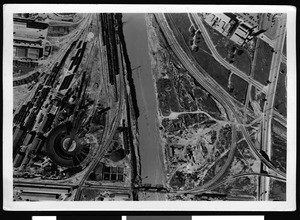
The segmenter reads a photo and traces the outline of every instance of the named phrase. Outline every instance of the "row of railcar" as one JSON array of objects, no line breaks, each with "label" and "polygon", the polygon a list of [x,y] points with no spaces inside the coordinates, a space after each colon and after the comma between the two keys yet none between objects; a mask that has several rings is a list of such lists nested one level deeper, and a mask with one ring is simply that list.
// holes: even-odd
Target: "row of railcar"
[{"label": "row of railcar", "polygon": [[77,61],[77,60],[79,57],[79,55],[81,51],[81,49],[77,49],[76,55],[71,58],[72,62],[68,70],[69,70],[69,71],[73,69],[74,66]]},{"label": "row of railcar", "polygon": [[114,15],[113,13],[101,13],[100,16],[101,21],[102,39],[103,45],[106,46],[107,56],[108,66],[109,76],[109,80],[111,85],[114,85],[116,80],[116,75],[120,74],[119,73],[119,65],[117,45],[118,44],[117,39],[116,29],[115,28],[116,24],[115,20]]},{"label": "row of railcar", "polygon": [[35,102],[34,105],[37,109],[40,109],[41,108],[49,93],[51,88],[49,87],[44,87],[41,91],[39,96]]},{"label": "row of railcar", "polygon": [[27,118],[26,123],[24,125],[26,131],[30,131],[32,130],[35,123],[36,122],[37,112],[36,110],[33,110],[29,115]]},{"label": "row of railcar", "polygon": [[47,79],[46,83],[45,84],[49,86],[53,87],[54,84],[57,79],[59,72],[62,68],[64,66],[65,62],[69,55],[76,45],[77,41],[77,40],[72,43],[63,57],[60,63],[57,62],[53,68],[51,73]]},{"label": "row of railcar", "polygon": [[80,65],[83,58],[84,53],[86,48],[87,42],[84,42],[82,46],[82,48],[80,48],[80,47],[82,43],[82,41],[80,41],[77,47],[77,51],[75,55],[71,58],[72,62],[69,68],[69,71],[73,69],[74,65],[75,67],[75,68],[73,72],[74,73],[76,73]]},{"label": "row of railcar", "polygon": [[42,74],[39,72],[34,72],[34,73],[25,78],[18,80],[13,81],[13,86],[16,87],[14,86],[18,86],[22,85],[27,84],[38,79],[38,77]]},{"label": "row of railcar", "polygon": [[46,86],[52,86],[54,82],[59,71],[59,64],[57,61],[52,69],[51,73],[49,74],[45,83]]},{"label": "row of railcar", "polygon": [[39,97],[41,92],[41,89],[44,87],[42,86],[44,85],[40,84],[35,91],[35,92],[32,99],[25,104],[23,104],[19,111],[14,116],[13,123],[21,125],[25,119],[29,112],[36,102],[36,101]]},{"label": "row of railcar", "polygon": [[63,90],[68,89],[74,77],[74,74],[69,74],[71,75],[67,75],[64,79],[59,89],[59,91]]},{"label": "row of railcar", "polygon": [[117,43],[118,45],[117,36],[118,38],[115,26],[117,25],[115,21],[115,19],[114,14],[109,14],[109,18],[110,18],[108,23],[109,27],[109,38],[111,46],[111,55],[113,63],[113,73],[116,75],[120,74],[119,73],[119,63],[118,56]]},{"label": "row of railcar", "polygon": [[17,124],[21,124],[25,119],[28,113],[28,106],[29,102],[25,104],[23,104],[18,113],[16,113],[13,119],[13,123]]},{"label": "row of railcar", "polygon": [[65,62],[69,55],[76,45],[78,41],[78,40],[74,41],[73,42],[68,49],[60,63],[59,68],[60,69],[62,68],[65,63]]},{"label": "row of railcar", "polygon": [[[68,49],[60,63],[57,62],[54,66],[51,72],[47,77],[43,86],[41,83],[36,90],[34,95],[32,99],[20,108],[19,112],[14,116],[14,123],[20,125],[14,131],[13,155],[15,156],[18,152],[26,137],[32,130],[37,118],[38,113],[42,106],[55,82],[58,75],[66,60],[70,53],[76,45],[77,41],[74,41]],[[48,108],[46,116],[41,119],[42,123],[39,129],[40,134],[48,132],[52,124],[56,114],[52,114]],[[40,145],[41,141],[37,141],[43,139],[36,137],[34,143]],[[19,161],[17,164],[20,165]]]},{"label": "row of railcar", "polygon": [[[42,90],[40,98],[39,96],[41,102],[40,103],[38,99],[37,102],[42,104],[38,104],[37,108],[39,109],[42,107],[43,103],[54,84],[57,78],[59,72],[64,65],[67,58],[76,45],[77,41],[74,41],[70,46],[59,64],[57,62],[55,65],[52,70],[52,71],[47,80],[45,84],[48,87],[44,87]],[[48,132],[51,128],[51,126],[55,118],[55,115],[49,112],[52,105],[50,105],[45,116],[42,121],[43,121],[39,129],[39,131],[44,133]],[[72,77],[68,77],[61,87],[68,87],[68,85],[66,85],[71,83]]]},{"label": "row of railcar", "polygon": [[23,127],[21,126],[19,127],[17,126],[13,134],[13,156],[15,156],[18,151],[21,141],[22,143],[24,139],[26,134],[24,131]]},{"label": "row of railcar", "polygon": [[82,48],[80,52],[80,56],[78,57],[77,58],[75,61],[74,65],[76,66],[73,72],[74,73],[76,73],[83,58],[84,53],[86,48],[87,42],[84,42]]},{"label": "row of railcar", "polygon": [[[20,145],[24,144],[24,140],[27,134],[32,131],[34,125],[37,119],[37,116],[39,111],[47,97],[50,90],[50,87],[45,87],[38,90],[38,88],[36,92],[34,98],[25,105],[22,106],[18,113],[18,114],[15,115],[14,120],[15,124],[19,124],[20,128],[15,130],[13,135],[17,137],[13,139],[13,143],[14,147],[13,152],[14,157],[18,151]],[[22,135],[18,134],[20,130],[22,131]]]},{"label": "row of railcar", "polygon": [[[49,78],[49,76],[47,76],[46,86],[47,85],[52,85],[54,82],[59,71],[63,66],[66,60],[70,53],[76,45],[77,41],[74,41],[69,48],[61,61],[59,65],[56,63]],[[25,78],[18,80],[13,81],[13,86],[18,86],[22,85],[27,84],[38,79],[38,77],[40,77],[46,73],[41,73],[37,71]]]}]

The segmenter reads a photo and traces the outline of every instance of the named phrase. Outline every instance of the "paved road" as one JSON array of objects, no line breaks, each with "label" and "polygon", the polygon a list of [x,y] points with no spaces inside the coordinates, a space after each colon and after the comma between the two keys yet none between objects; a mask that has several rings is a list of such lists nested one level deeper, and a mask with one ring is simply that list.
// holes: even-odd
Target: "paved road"
[{"label": "paved road", "polygon": [[[187,70],[196,78],[196,80],[200,82],[205,89],[209,92],[227,109],[228,114],[232,113],[238,122],[238,123],[243,124],[236,110],[237,108],[225,90],[218,85],[214,81],[202,68],[197,65],[198,64],[190,61],[194,59],[186,54],[181,47],[174,36],[172,31],[169,27],[167,22],[163,14],[156,14],[157,19],[159,20],[162,28],[171,48]],[[271,169],[279,175],[285,178],[286,174],[277,169],[266,159],[262,156],[256,148],[251,139],[247,131],[244,126],[240,125],[240,128],[249,146],[257,157],[265,164]],[[200,73],[199,68],[201,71]]]},{"label": "paved road", "polygon": [[273,118],[284,126],[286,127],[287,126],[287,122],[286,118],[279,113],[277,111],[273,110]]},{"label": "paved road", "polygon": [[[247,120],[246,113],[247,115],[247,111],[249,100],[252,104],[252,99],[251,94],[252,84],[249,84],[247,89],[246,98],[244,109],[244,113],[243,118],[245,122]],[[258,51],[259,43],[256,43],[253,58],[251,62],[250,77],[254,78],[254,71],[256,67]],[[263,22],[263,13],[260,13],[259,16],[259,24],[258,29],[260,30],[262,26]]]},{"label": "paved road", "polygon": [[[275,53],[273,54],[272,61],[270,69],[269,80],[271,82],[268,86],[268,90],[266,96],[267,100],[264,107],[264,113],[262,122],[262,138],[261,145],[262,143],[262,148],[268,155],[271,159],[272,138],[271,140],[271,126],[274,109],[273,108],[274,104],[279,72],[282,59],[282,53],[285,39],[286,31],[285,25],[286,21],[286,15],[283,14],[281,17],[278,17],[279,21],[278,27],[276,35],[276,43],[274,46]],[[269,178],[261,177],[260,191],[265,193],[259,193],[260,200],[268,200],[269,196]]]},{"label": "paved road", "polygon": [[[91,15],[89,14],[85,16],[83,21],[82,22],[76,30],[81,30],[76,32],[75,30],[71,33],[69,35],[65,40],[65,43],[59,51],[59,52],[52,57],[50,57],[43,63],[43,67],[41,68],[41,72],[43,72],[47,70],[51,70],[54,66],[57,61],[58,63],[60,59],[61,60],[67,50],[74,40],[79,38],[80,37],[84,34],[88,24],[90,23],[91,19]],[[25,74],[21,76],[15,77],[12,79],[15,81],[23,79],[28,77],[36,72],[37,71],[32,71],[31,73]]]},{"label": "paved road", "polygon": [[[230,151],[227,159],[225,163],[217,174],[210,180],[206,183],[204,185],[208,187],[209,186],[216,182],[224,173],[228,167],[231,163],[235,152],[236,146],[236,125],[232,125],[232,142]],[[201,76],[198,73],[199,71],[192,68],[190,72],[195,73],[196,79],[200,79]],[[179,59],[182,60],[180,61],[185,63],[183,64],[187,67],[191,66],[190,65],[188,62],[185,61],[189,59],[187,59],[183,57]],[[228,115],[231,121],[234,120],[231,114]],[[166,31],[164,33],[168,35],[167,28]],[[174,49],[176,48],[180,48],[179,44],[178,47],[174,47]],[[175,42],[171,42],[175,44],[174,45],[178,42],[173,41]],[[227,112],[229,112],[229,109],[227,109]],[[180,53],[179,51],[178,56]],[[157,15],[160,16],[160,15],[161,14]],[[164,17],[160,18],[163,19],[163,18]]]},{"label": "paved road", "polygon": [[252,175],[268,177],[276,179],[280,181],[286,182],[284,181],[287,181],[283,178],[276,176],[268,174],[262,173],[241,173],[243,174],[238,174],[222,181],[217,184],[207,188],[201,187],[203,186],[194,189],[192,190],[183,191],[177,192],[178,194],[187,193],[198,193],[206,191],[210,191],[217,188],[226,183],[238,178],[248,176],[254,176]]},{"label": "paved road", "polygon": [[208,46],[211,51],[214,58],[221,64],[228,69],[232,71],[232,72],[246,81],[250,84],[254,85],[259,89],[265,92],[266,90],[265,86],[256,81],[246,74],[227,61],[220,55],[211,39],[207,30],[203,23],[201,17],[196,14],[192,14],[192,16],[201,31],[203,37]]},{"label": "paved road", "polygon": [[[225,65],[227,62],[227,66],[233,66],[223,59],[219,54],[210,38],[208,33],[201,19],[197,14],[193,14],[193,17],[196,22],[197,23],[199,28],[204,32],[203,36],[207,44],[211,50],[214,56],[221,63]],[[272,78],[271,74],[278,73],[279,71],[280,63],[279,59],[281,58],[281,54],[282,48],[278,53],[273,56],[272,65],[271,63],[271,68],[270,68],[272,71],[269,79],[273,80],[274,78]],[[266,90],[266,87],[262,85],[250,77],[248,75],[248,77],[252,79],[248,81],[250,83],[254,85],[258,88],[264,91]],[[235,73],[238,73],[239,76],[243,78],[243,75],[245,80],[245,74],[244,74],[240,71],[240,73],[236,72],[239,71],[238,69],[234,67],[230,67],[233,69],[235,68]],[[285,35],[280,32],[278,35],[284,40]],[[283,25],[281,26],[283,27],[279,30],[283,30],[283,33],[285,33],[285,29]],[[280,47],[283,48],[284,41],[281,41],[281,43]],[[282,23],[278,25],[280,25],[284,23],[286,22],[282,20],[281,21]],[[275,79],[277,80],[279,78],[275,76],[274,75]],[[278,48],[276,46],[275,50],[276,52]],[[274,69],[276,64],[278,68]],[[275,94],[275,90],[270,92],[274,93]],[[277,83],[278,82],[276,80],[276,85]],[[274,83],[270,84],[273,85],[273,84]],[[268,142],[271,143],[271,142],[272,141]],[[274,94],[273,97],[274,99]]]}]

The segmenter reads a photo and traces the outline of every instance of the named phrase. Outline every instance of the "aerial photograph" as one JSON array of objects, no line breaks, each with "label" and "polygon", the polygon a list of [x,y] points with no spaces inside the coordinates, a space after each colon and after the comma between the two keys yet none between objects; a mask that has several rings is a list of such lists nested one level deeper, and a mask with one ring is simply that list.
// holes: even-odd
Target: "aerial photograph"
[{"label": "aerial photograph", "polygon": [[287,159],[287,13],[77,13],[13,13],[13,139],[12,144],[13,178],[13,201],[217,201],[286,201]]}]

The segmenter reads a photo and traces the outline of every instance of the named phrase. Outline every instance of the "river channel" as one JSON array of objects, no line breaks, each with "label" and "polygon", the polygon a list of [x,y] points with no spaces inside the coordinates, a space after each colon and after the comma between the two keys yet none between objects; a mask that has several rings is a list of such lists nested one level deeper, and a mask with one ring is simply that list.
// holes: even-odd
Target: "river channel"
[{"label": "river channel", "polygon": [[163,170],[163,161],[162,148],[159,139],[159,134],[156,111],[157,108],[155,91],[151,73],[151,63],[148,51],[148,42],[145,18],[145,14],[123,14],[123,29],[128,53],[133,71],[133,76],[136,92],[138,105],[140,112],[140,116],[138,120],[139,134],[139,141],[141,161],[141,169],[142,181],[143,183],[158,184],[163,184],[165,178]]}]

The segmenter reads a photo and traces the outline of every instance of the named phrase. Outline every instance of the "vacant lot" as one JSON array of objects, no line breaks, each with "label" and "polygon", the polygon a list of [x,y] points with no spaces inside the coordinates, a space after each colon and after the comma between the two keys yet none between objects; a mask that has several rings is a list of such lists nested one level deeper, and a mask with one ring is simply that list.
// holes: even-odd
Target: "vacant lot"
[{"label": "vacant lot", "polygon": [[13,67],[13,75],[14,77],[18,77],[26,74],[30,72],[35,70],[35,66],[28,66],[24,67],[15,65]]},{"label": "vacant lot", "polygon": [[274,132],[281,135],[283,138],[286,137],[287,128],[273,118],[272,121],[272,132]]},{"label": "vacant lot", "polygon": [[270,159],[276,168],[277,168],[283,172],[286,172],[286,152],[287,154],[286,148],[287,148],[286,144],[286,140],[282,137],[273,132],[272,133],[272,146],[271,157]]},{"label": "vacant lot", "polygon": [[220,111],[217,106],[215,101],[212,98],[210,94],[205,98],[207,99],[204,99],[200,102],[202,109],[208,112],[213,116],[218,119],[223,119],[220,116]]},{"label": "vacant lot", "polygon": [[175,112],[179,112],[181,110],[180,109],[176,93],[174,89],[172,81],[168,79],[160,78],[157,82],[157,88],[159,104],[159,108],[161,109],[163,115],[166,116],[170,114],[170,110]]},{"label": "vacant lot", "polygon": [[281,63],[278,81],[276,89],[275,98],[274,108],[282,115],[286,117],[287,115],[287,98],[286,79],[286,72],[287,74],[286,64],[282,63]]},{"label": "vacant lot", "polygon": [[[217,50],[222,57],[229,62],[232,60],[233,62],[232,64],[239,69],[248,75],[250,75],[251,67],[251,59],[250,55],[246,49],[236,44],[232,41],[217,31],[215,30],[210,26],[204,23],[206,28],[208,31],[213,42],[216,47]],[[236,52],[233,56],[234,50],[236,50]]]},{"label": "vacant lot", "polygon": [[[192,25],[188,16],[186,13],[173,13],[171,14],[165,14],[166,17],[169,24],[170,25],[171,21],[174,25],[175,24],[183,38],[186,45],[190,45],[190,41],[193,39],[193,35],[189,31],[190,26]],[[199,46],[200,50],[202,50],[208,53],[209,54],[211,54],[211,52],[208,47],[203,38],[201,34],[198,34],[199,38]]]},{"label": "vacant lot", "polygon": [[257,54],[256,64],[254,70],[254,79],[263,84],[265,84],[269,77],[270,68],[273,54],[272,49],[268,44],[260,39],[257,40],[258,48],[256,52]]},{"label": "vacant lot", "polygon": [[245,100],[248,86],[248,82],[247,82],[238,76],[237,77],[234,73],[231,78],[231,84],[233,89],[231,93],[230,94],[239,101],[244,104],[245,104]]},{"label": "vacant lot", "polygon": [[27,89],[27,85],[23,85],[15,87],[13,89],[13,109],[15,109],[19,107],[24,101],[28,96],[30,93],[31,92]]},{"label": "vacant lot", "polygon": [[189,54],[193,56],[197,62],[202,68],[205,71],[218,83],[225,89],[227,89],[227,86],[229,74],[229,70],[228,70],[216,61],[213,57],[203,50],[200,49],[196,52],[191,50],[189,46],[189,37],[190,33],[188,29],[191,25],[188,17],[186,14],[166,14],[166,18],[168,23],[173,31],[177,40],[188,55]]},{"label": "vacant lot", "polygon": [[185,179],[186,179],[184,174],[182,172],[176,171],[176,172],[172,177],[170,181],[170,186],[175,189],[179,189],[185,185]]},{"label": "vacant lot", "polygon": [[81,194],[81,199],[79,199],[85,201],[89,201],[96,200],[94,199],[102,193],[104,192],[97,189],[84,189]]},{"label": "vacant lot", "polygon": [[[216,192],[229,194],[228,195],[229,197],[232,196],[251,196],[255,197],[257,193],[257,186],[256,188],[257,182],[257,177],[255,176],[246,176],[238,178],[237,178],[227,182],[223,184],[219,187],[213,190]],[[238,198],[235,199],[238,200]]]},{"label": "vacant lot", "polygon": [[270,194],[269,196],[270,200],[282,201],[286,201],[286,184],[285,182],[277,181],[279,180],[270,179]]},{"label": "vacant lot", "polygon": [[262,25],[262,29],[264,29],[267,31],[264,34],[269,38],[272,40],[276,38],[276,33],[278,28],[279,28],[278,24],[278,20],[275,15],[276,14],[266,13],[268,14],[264,14],[263,18],[264,17]]}]

